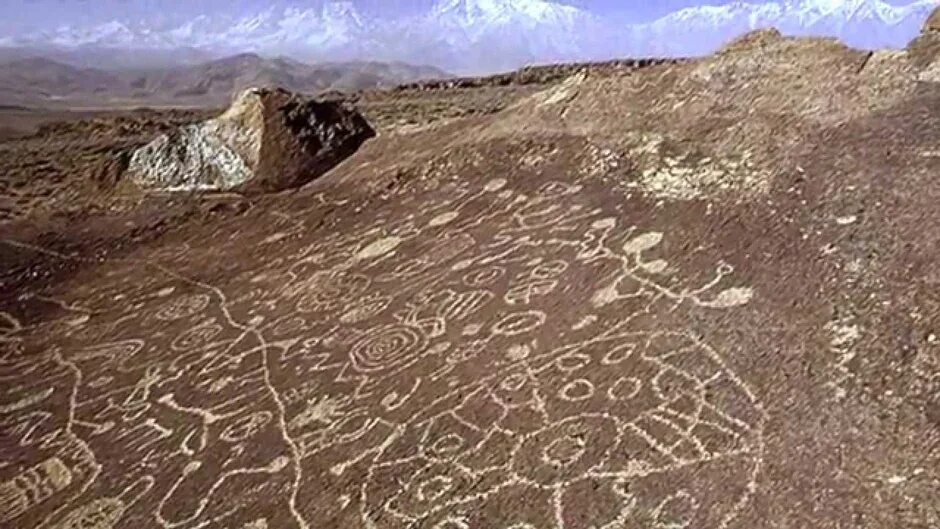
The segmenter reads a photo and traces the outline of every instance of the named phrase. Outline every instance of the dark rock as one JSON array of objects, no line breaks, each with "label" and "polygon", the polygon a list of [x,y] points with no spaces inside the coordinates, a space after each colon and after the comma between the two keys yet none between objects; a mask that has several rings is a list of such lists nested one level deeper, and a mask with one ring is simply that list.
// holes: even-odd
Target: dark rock
[{"label": "dark rock", "polygon": [[375,135],[374,131],[357,111],[341,101],[319,101],[303,97],[281,89],[249,89],[238,95],[229,109],[219,117],[200,123],[184,126],[151,142],[133,153],[129,164],[130,178],[143,187],[167,190],[228,190],[269,192],[298,187],[324,174],[355,151],[367,139]]}]

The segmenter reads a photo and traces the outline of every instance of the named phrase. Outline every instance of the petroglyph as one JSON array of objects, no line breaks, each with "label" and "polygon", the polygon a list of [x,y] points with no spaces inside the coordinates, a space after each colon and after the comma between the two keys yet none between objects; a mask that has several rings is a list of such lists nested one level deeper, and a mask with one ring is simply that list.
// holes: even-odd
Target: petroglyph
[{"label": "petroglyph", "polygon": [[54,388],[48,388],[44,390],[37,391],[14,402],[0,404],[0,415],[5,414],[9,414],[32,406],[49,397],[54,392]]},{"label": "petroglyph", "polygon": [[[467,184],[401,218],[374,217],[341,234],[280,236],[282,225],[257,236],[283,246],[284,255],[233,264],[241,269],[223,287],[195,280],[164,265],[153,265],[163,279],[144,288],[122,283],[109,296],[112,310],[126,319],[104,325],[91,316],[57,328],[38,351],[61,350],[58,368],[13,355],[23,365],[6,377],[23,387],[0,397],[0,424],[4,429],[39,409],[62,419],[80,442],[109,454],[133,454],[126,460],[100,462],[108,476],[123,476],[123,492],[63,496],[60,491],[96,481],[97,474],[51,458],[0,485],[2,520],[26,519],[45,501],[60,501],[47,527],[115,529],[130,519],[152,518],[164,529],[188,527],[315,527],[324,512],[343,513],[350,527],[576,527],[588,515],[594,527],[620,528],[643,513],[655,527],[730,527],[756,488],[765,459],[763,405],[705,338],[682,327],[695,311],[733,311],[758,296],[716,255],[713,273],[686,277],[680,256],[672,255],[668,232],[622,225],[619,213],[589,204],[582,182],[542,182],[525,198],[503,177],[474,186]],[[587,515],[575,497],[592,486],[610,507]],[[16,435],[33,443],[54,433],[17,422]],[[710,489],[707,480],[691,488],[692,470],[721,478],[721,488]],[[50,391],[63,385],[60,380],[74,380],[73,392]],[[514,497],[524,509],[505,509]],[[199,252],[197,242],[179,251]],[[10,323],[17,336],[29,333]]]},{"label": "petroglyph", "polygon": [[846,384],[853,378],[853,374],[849,367],[850,362],[854,360],[857,355],[856,345],[862,336],[862,328],[849,317],[828,323],[826,329],[831,336],[830,349],[836,358],[832,365],[836,375],[829,383],[830,387],[834,390],[836,398],[841,399],[845,397],[847,393]]},{"label": "petroglyph", "polygon": [[210,300],[209,296],[202,294],[195,294],[193,295],[183,296],[171,301],[159,309],[155,316],[161,320],[175,320],[185,318],[201,312],[209,305]]},{"label": "petroglyph", "polygon": [[[715,197],[733,191],[740,196],[755,196],[766,193],[769,189],[772,178],[771,172],[754,161],[753,153],[746,151],[734,157],[694,156],[690,153],[672,151],[669,138],[654,134],[643,134],[630,139],[636,145],[627,153],[639,171],[638,179],[626,183],[628,188],[637,188],[654,197],[676,200],[690,200],[706,197]],[[618,164],[607,162],[615,170]],[[588,171],[598,173],[598,169],[592,168]]]},{"label": "petroglyph", "polygon": [[506,336],[514,336],[528,333],[540,326],[545,322],[547,317],[544,313],[537,311],[526,311],[511,314],[498,322],[493,326],[492,331],[494,334]]},{"label": "petroglyph", "polygon": [[357,259],[364,260],[381,256],[393,251],[402,241],[401,237],[391,236],[376,241],[363,248],[360,252],[356,254]]},{"label": "petroglyph", "polygon": [[625,243],[622,248],[624,253],[631,254],[639,254],[656,246],[662,241],[663,234],[659,232],[652,232],[648,233],[645,233],[631,239]]},{"label": "petroglyph", "polygon": [[340,270],[336,271],[318,272],[304,284],[297,306],[298,312],[314,312],[324,310],[333,310],[348,302],[349,298],[365,292],[371,281],[366,275],[351,273]]},{"label": "petroglyph", "polygon": [[320,423],[329,424],[338,418],[344,417],[343,408],[345,403],[345,399],[335,399],[328,396],[312,399],[307,403],[307,407],[299,414],[292,418],[289,424],[292,429],[299,429],[315,423]]},{"label": "petroglyph", "polygon": [[359,371],[365,373],[389,370],[404,364],[417,360],[417,355],[421,353],[427,344],[427,339],[419,328],[402,325],[390,325],[368,331],[364,337],[353,345],[350,351],[352,365]]},{"label": "petroglyph", "polygon": [[449,223],[453,221],[459,217],[459,212],[453,211],[451,212],[446,212],[436,216],[429,221],[428,224],[431,228],[432,227],[442,226]]},{"label": "petroglyph", "polygon": [[0,483],[0,521],[6,522],[16,518],[50,498],[70,485],[73,479],[71,471],[58,457],[53,457],[27,469],[8,481]]},{"label": "petroglyph", "polygon": [[153,487],[154,481],[152,477],[146,476],[129,486],[117,496],[97,499],[70,512],[60,522],[55,525],[56,529],[113,529],[129,507],[137,501]]},{"label": "petroglyph", "polygon": [[364,322],[380,314],[389,307],[393,297],[379,294],[371,294],[357,301],[357,303],[340,317],[340,322],[346,324],[352,324]]}]

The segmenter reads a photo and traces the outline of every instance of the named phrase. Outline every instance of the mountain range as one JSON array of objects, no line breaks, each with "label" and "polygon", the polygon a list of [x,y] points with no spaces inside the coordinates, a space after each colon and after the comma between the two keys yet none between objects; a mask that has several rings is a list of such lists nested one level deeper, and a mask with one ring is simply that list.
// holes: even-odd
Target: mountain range
[{"label": "mountain range", "polygon": [[308,64],[284,57],[264,58],[256,54],[247,53],[196,64],[162,68],[109,70],[73,66],[42,57],[21,58],[0,63],[0,106],[35,107],[61,107],[170,106],[208,106],[226,104],[234,92],[253,86],[280,86],[297,92],[312,93],[337,90],[350,91],[387,86],[418,80],[444,77],[449,74],[435,68],[414,66],[402,63],[356,62]]},{"label": "mountain range", "polygon": [[652,21],[628,24],[615,17],[604,17],[583,5],[556,0],[435,0],[416,12],[390,17],[351,1],[320,0],[314,3],[276,2],[257,12],[233,14],[213,13],[182,20],[156,22],[126,19],[85,26],[63,26],[52,30],[0,36],[0,47],[48,50],[85,57],[101,50],[131,50],[135,53],[168,56],[175,50],[187,50],[183,58],[201,54],[216,58],[229,54],[251,51],[267,55],[288,55],[307,62],[367,60],[430,64],[460,74],[510,69],[529,63],[602,59],[616,56],[695,55],[709,53],[724,42],[748,30],[773,26],[788,34],[814,34],[836,36],[853,46],[866,48],[902,46],[915,35],[924,19],[940,0],[916,0],[904,5],[893,5],[881,0],[783,0],[767,2],[737,2],[686,8]]}]

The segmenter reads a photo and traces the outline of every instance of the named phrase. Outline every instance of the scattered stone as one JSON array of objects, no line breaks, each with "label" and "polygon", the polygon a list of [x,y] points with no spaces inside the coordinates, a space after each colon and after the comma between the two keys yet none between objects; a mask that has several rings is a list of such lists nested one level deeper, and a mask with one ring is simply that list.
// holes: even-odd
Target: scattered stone
[{"label": "scattered stone", "polygon": [[844,216],[836,218],[836,223],[843,226],[852,224],[857,221],[857,216],[853,215],[847,215],[849,216]]}]

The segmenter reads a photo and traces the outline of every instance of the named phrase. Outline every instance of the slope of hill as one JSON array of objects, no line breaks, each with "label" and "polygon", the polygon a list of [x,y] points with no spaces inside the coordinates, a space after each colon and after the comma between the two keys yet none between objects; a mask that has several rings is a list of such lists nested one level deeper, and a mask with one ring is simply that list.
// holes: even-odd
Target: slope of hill
[{"label": "slope of hill", "polygon": [[78,68],[88,68],[109,71],[117,71],[135,69],[163,69],[178,66],[192,66],[223,57],[217,53],[188,47],[154,48],[126,47],[108,47],[99,45],[81,46],[57,46],[41,45],[37,47],[25,46],[17,46],[13,47],[0,45],[0,64],[22,59],[41,57],[66,65]]},{"label": "slope of hill", "polygon": [[40,97],[54,97],[59,94],[82,93],[92,94],[101,92],[120,83],[119,76],[100,70],[76,68],[47,59],[38,57],[15,60],[0,65],[0,92],[5,103],[10,103],[10,99],[26,98],[33,94]]},{"label": "slope of hill", "polygon": [[388,86],[419,80],[446,77],[446,73],[434,68],[413,66],[402,63],[389,64],[373,62],[335,63],[311,65],[285,58],[266,59],[254,54],[240,54],[200,64],[163,69],[109,71],[65,65],[46,58],[26,58],[0,64],[0,104],[43,107],[122,106],[207,106],[226,104],[234,92],[250,86],[281,86],[297,92],[314,93],[333,90],[352,91]]}]

